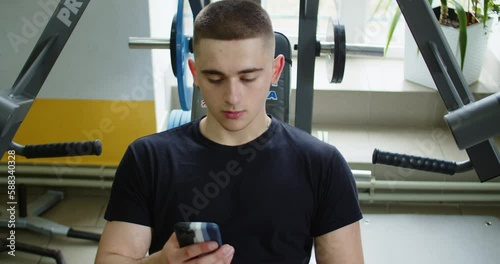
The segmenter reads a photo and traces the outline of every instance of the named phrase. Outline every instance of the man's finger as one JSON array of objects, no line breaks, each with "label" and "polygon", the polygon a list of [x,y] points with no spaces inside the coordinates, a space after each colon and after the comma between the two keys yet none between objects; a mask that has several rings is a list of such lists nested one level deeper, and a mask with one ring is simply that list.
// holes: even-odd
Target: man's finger
[{"label": "man's finger", "polygon": [[214,252],[211,253],[207,255],[205,255],[197,259],[193,260],[187,263],[214,263],[221,264],[230,263],[234,255],[235,249],[231,246],[226,244],[222,246]]},{"label": "man's finger", "polygon": [[218,248],[218,246],[217,242],[216,242],[210,241],[212,242],[207,242],[197,243],[181,248],[177,251],[177,257],[183,261],[189,260],[201,256],[199,255],[207,254],[212,252]]}]

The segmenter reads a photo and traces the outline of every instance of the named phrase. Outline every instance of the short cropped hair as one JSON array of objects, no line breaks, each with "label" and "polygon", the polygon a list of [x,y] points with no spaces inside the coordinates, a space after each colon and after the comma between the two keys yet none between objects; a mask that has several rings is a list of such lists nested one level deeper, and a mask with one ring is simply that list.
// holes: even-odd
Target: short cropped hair
[{"label": "short cropped hair", "polygon": [[223,0],[217,2],[211,3],[201,10],[201,11],[196,17],[194,23],[193,44],[193,48],[196,52],[196,48],[199,44],[201,39],[230,40],[239,40],[262,37],[268,46],[274,50],[274,33],[271,21],[267,12],[258,4],[252,1],[246,0]]}]

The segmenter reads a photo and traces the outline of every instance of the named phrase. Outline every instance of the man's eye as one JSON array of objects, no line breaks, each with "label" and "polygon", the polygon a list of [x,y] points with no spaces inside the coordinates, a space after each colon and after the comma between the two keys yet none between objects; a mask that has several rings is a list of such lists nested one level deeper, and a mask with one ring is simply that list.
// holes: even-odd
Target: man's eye
[{"label": "man's eye", "polygon": [[256,80],[258,78],[242,78],[241,80],[244,82],[252,82]]},{"label": "man's eye", "polygon": [[209,82],[215,84],[219,83],[223,80],[221,79],[208,79]]}]

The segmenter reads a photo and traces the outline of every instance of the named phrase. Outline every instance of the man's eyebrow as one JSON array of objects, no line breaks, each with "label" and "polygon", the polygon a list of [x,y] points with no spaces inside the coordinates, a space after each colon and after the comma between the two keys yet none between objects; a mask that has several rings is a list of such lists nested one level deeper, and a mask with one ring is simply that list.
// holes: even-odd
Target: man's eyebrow
[{"label": "man's eyebrow", "polygon": [[264,69],[262,68],[248,68],[250,69],[245,69],[238,72],[238,74],[243,74],[256,72],[261,71]]},{"label": "man's eyebrow", "polygon": [[[206,70],[202,70],[201,73],[208,75],[219,75],[224,76],[225,74],[217,70],[207,69]],[[262,68],[249,68],[247,69],[243,69],[245,70],[238,71],[238,74],[246,74],[261,71],[264,69]]]},{"label": "man's eyebrow", "polygon": [[201,73],[208,75],[225,75],[221,72],[216,70],[212,70],[208,69],[206,70],[202,70]]}]

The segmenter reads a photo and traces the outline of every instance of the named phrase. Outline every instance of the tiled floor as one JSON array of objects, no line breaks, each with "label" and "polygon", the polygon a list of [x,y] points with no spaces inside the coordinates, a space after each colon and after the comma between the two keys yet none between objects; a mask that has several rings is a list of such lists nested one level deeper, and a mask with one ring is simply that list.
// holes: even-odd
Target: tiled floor
[{"label": "tiled floor", "polygon": [[[103,216],[110,190],[94,189],[85,189],[67,188],[62,190],[65,194],[64,200],[44,214],[44,218],[66,225],[78,230],[100,233],[105,223]],[[362,202],[362,209],[366,217],[372,214],[422,214],[445,215],[491,215],[500,218],[500,205],[490,204],[435,204],[413,203],[368,203]],[[56,235],[49,236],[18,229],[16,233],[16,242],[30,244],[52,249],[60,249],[67,263],[93,263],[97,247],[96,242],[64,237]],[[54,259],[16,251],[15,257],[5,254],[0,254],[0,263],[14,263],[18,264],[27,263],[55,263]],[[41,188],[30,188],[29,201],[45,190]],[[1,217],[5,217],[5,199],[0,203],[1,209]],[[10,229],[0,227],[0,233],[4,238]]]},{"label": "tiled floor", "polygon": [[[103,216],[109,194],[109,190],[95,189],[85,189],[67,188],[63,189],[51,188],[52,189],[63,191],[65,196],[63,200],[54,207],[41,216],[46,219],[68,226],[76,230],[90,232],[98,234],[101,233],[105,223]],[[97,242],[87,240],[65,237],[58,235],[45,235],[22,229],[16,229],[16,243],[23,243],[51,249],[59,249],[62,253],[67,263],[93,263],[97,248]],[[21,252],[16,249],[16,256],[13,257],[4,253],[0,254],[0,263],[55,263],[54,259],[46,257],[41,257],[33,254]],[[34,199],[46,191],[42,188],[34,187],[28,189],[28,202]],[[5,200],[2,200],[0,216],[5,218]],[[1,236],[3,239],[10,230],[4,227],[0,229]]]}]

